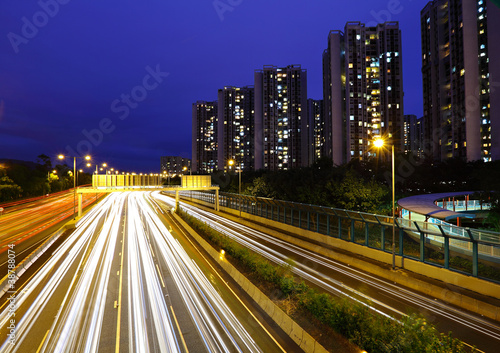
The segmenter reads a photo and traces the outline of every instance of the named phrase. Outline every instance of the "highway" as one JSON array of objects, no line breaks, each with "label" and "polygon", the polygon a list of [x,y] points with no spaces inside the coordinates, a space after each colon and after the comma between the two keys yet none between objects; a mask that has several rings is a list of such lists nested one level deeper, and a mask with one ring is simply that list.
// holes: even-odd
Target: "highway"
[{"label": "highway", "polygon": [[[32,199],[28,202],[22,202],[10,203],[8,207],[3,205],[4,209],[2,216],[0,214],[0,271],[5,268],[7,257],[7,250],[9,245],[15,245],[17,261],[21,261],[24,255],[27,255],[41,243],[65,220],[70,219],[73,215],[74,198],[73,191],[69,190],[46,196]],[[83,200],[83,207],[86,207],[95,202],[96,198],[94,194],[85,194]]]},{"label": "highway", "polygon": [[5,297],[0,308],[0,336],[5,339],[0,346],[0,352],[272,352],[298,351],[292,342],[270,330],[230,288],[227,282],[182,234],[168,223],[168,216],[146,192],[125,192],[111,194],[79,220],[73,233],[56,249],[50,253],[20,279]]},{"label": "highway", "polygon": [[[485,352],[497,352],[500,345],[500,324],[426,296],[417,293],[409,289],[380,278],[364,273],[344,264],[286,242],[215,214],[182,202],[181,206],[186,212],[208,224],[244,246],[260,254],[276,264],[285,264],[287,259],[293,259],[295,264],[293,272],[310,284],[335,296],[347,298],[367,306],[375,312],[397,320],[403,316],[412,313],[421,313],[442,332],[453,332],[453,336],[458,338],[468,345],[473,345]],[[171,206],[173,205],[173,198],[157,193],[153,197]]]}]

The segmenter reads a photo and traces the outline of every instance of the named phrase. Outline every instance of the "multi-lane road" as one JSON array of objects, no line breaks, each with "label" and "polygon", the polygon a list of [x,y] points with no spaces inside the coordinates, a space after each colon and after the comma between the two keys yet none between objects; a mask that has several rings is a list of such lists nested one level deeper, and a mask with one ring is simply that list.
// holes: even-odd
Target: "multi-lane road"
[{"label": "multi-lane road", "polygon": [[169,225],[167,218],[145,192],[113,193],[91,210],[78,222],[75,231],[54,251],[15,284],[13,290],[13,299],[5,301],[0,308],[0,337],[6,338],[0,347],[0,352],[273,352],[296,351],[297,347],[279,332],[269,329],[233,291],[218,273],[190,243]]},{"label": "multi-lane road", "polygon": [[[293,259],[295,264],[293,272],[311,284],[335,296],[344,297],[365,305],[381,315],[398,319],[405,315],[412,313],[421,313],[442,332],[446,333],[451,331],[454,337],[461,339],[465,344],[477,347],[480,351],[489,352],[498,352],[500,345],[500,323],[482,317],[424,295],[386,280],[368,274],[341,263],[276,238],[228,219],[224,217],[185,203],[181,203],[181,207],[190,214],[223,233],[242,245],[258,253],[277,264],[286,264],[288,259]],[[172,198],[159,194],[155,194],[156,198],[166,203],[173,205]]]},{"label": "multi-lane road", "polygon": [[[7,206],[3,206],[4,210],[0,216],[0,271],[7,261],[7,251],[9,247],[15,246],[18,261],[22,260],[22,256],[27,255],[41,243],[54,231],[55,231],[60,223],[73,217],[74,211],[74,195],[72,190],[49,195],[29,200],[28,202],[22,202],[12,203]],[[84,194],[83,199],[83,208],[88,206],[97,200],[96,194]]]},{"label": "multi-lane road", "polygon": [[[79,220],[73,233],[38,261],[13,287],[0,305],[0,337],[6,338],[0,347],[0,352],[228,352],[275,352],[300,350],[280,330],[265,322],[265,316],[235,292],[224,276],[172,222],[168,211],[173,205],[173,199],[157,192],[124,192],[110,195]],[[412,312],[422,313],[443,332],[452,331],[455,337],[486,352],[496,352],[500,344],[500,323],[482,318],[379,278],[363,273],[345,265],[199,208],[182,203],[183,209],[250,249],[278,264],[294,259],[294,273],[313,285],[336,296],[346,297],[365,305],[377,313],[398,319]],[[1,229],[9,229],[8,243],[28,238],[31,221],[22,229],[13,216]],[[17,214],[27,218],[31,215],[19,209]],[[22,230],[24,237],[18,238],[14,229]],[[57,208],[57,199],[54,205],[43,205],[48,209]]]}]

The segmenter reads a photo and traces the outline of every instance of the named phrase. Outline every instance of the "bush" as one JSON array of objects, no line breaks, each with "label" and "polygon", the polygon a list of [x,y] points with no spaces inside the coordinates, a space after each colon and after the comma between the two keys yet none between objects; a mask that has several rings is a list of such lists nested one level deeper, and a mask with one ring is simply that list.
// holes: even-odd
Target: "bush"
[{"label": "bush", "polygon": [[291,271],[295,264],[292,260],[288,260],[285,265],[280,266],[271,264],[268,260],[254,253],[181,210],[180,215],[187,223],[215,247],[224,250],[241,265],[261,281],[265,281],[293,300],[297,301],[299,305],[322,323],[330,327],[364,350],[371,352],[466,352],[464,345],[450,334],[446,335],[439,333],[433,325],[428,324],[424,317],[413,314],[398,320],[375,314],[364,304],[336,298],[326,293],[320,293],[316,290],[311,288],[302,281],[298,281],[292,276]]}]

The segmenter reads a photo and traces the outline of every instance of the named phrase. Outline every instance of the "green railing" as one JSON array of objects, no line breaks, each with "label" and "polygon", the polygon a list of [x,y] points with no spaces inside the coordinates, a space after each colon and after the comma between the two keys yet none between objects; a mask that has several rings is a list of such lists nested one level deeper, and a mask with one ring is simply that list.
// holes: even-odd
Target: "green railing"
[{"label": "green railing", "polygon": [[[440,224],[395,218],[395,251],[397,255],[493,281],[500,282],[500,233]],[[242,212],[334,237],[382,251],[392,252],[392,218],[387,216],[319,206],[236,194],[220,193],[220,206],[237,210],[241,207]],[[213,204],[215,196],[213,192],[185,192],[186,197]]]}]

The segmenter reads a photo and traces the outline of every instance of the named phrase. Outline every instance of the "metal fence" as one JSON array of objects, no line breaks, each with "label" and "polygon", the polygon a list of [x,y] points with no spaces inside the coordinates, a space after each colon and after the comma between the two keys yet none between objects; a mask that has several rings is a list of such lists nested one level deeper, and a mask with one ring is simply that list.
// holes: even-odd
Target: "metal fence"
[{"label": "metal fence", "polygon": [[[440,224],[396,218],[394,224],[396,233],[395,250],[397,255],[446,268],[500,283],[500,233],[460,227],[449,224]],[[297,227],[383,251],[392,253],[392,217],[367,213],[264,198],[225,193],[220,193],[219,198],[220,206],[242,211],[243,212]],[[213,192],[185,192],[184,196],[213,204],[215,196]]]},{"label": "metal fence", "polygon": [[468,201],[462,200],[457,200],[453,201],[444,202],[440,201],[436,202],[436,205],[442,208],[449,210],[458,212],[462,211],[487,210],[490,209],[491,205],[490,203],[484,203],[479,200],[472,200]]}]

